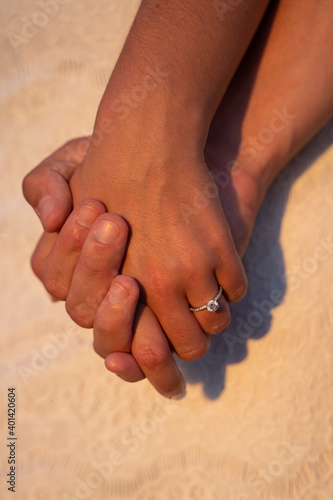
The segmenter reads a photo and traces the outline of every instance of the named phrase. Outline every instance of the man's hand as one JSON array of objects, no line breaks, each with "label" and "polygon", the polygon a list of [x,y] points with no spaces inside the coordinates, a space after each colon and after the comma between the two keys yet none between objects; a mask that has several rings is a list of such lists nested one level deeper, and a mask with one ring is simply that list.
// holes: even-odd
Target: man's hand
[{"label": "man's hand", "polygon": [[72,195],[69,185],[69,181],[78,165],[82,162],[90,143],[91,137],[83,137],[70,141],[49,156],[23,179],[23,193],[27,201],[34,209],[38,215],[45,231],[49,233],[59,231],[65,222],[72,209]]},{"label": "man's hand", "polygon": [[[107,368],[125,380],[132,382],[140,380],[146,376],[157,390],[166,397],[177,397],[184,392],[185,382],[174,360],[167,340],[155,316],[147,306],[139,302],[139,288],[135,280],[128,276],[118,275],[126,248],[128,232],[127,224],[120,216],[106,213],[104,205],[96,200],[86,200],[79,204],[66,220],[69,205],[71,206],[71,194],[68,181],[77,163],[73,163],[68,171],[68,144],[66,144],[25,177],[24,184],[24,193],[27,200],[35,208],[45,196],[51,197],[54,210],[50,213],[58,215],[50,220],[49,213],[39,213],[43,226],[53,230],[63,223],[60,233],[44,233],[37,246],[32,258],[32,266],[34,271],[54,297],[66,301],[66,309],[81,327],[94,327],[94,347],[96,352],[106,359]],[[75,144],[79,148],[82,138],[70,142],[71,149]],[[67,206],[60,203],[64,199],[70,202]]]}]

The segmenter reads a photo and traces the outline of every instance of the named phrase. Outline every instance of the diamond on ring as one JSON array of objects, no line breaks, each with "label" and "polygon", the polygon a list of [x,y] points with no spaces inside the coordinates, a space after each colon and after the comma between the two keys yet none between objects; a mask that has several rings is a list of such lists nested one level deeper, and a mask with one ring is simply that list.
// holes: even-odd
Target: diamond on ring
[{"label": "diamond on ring", "polygon": [[198,312],[203,310],[206,309],[210,312],[214,312],[218,310],[220,305],[219,304],[218,300],[220,297],[223,291],[221,286],[219,286],[219,290],[216,296],[204,305],[196,308],[190,307],[192,306],[189,307],[192,312]]}]

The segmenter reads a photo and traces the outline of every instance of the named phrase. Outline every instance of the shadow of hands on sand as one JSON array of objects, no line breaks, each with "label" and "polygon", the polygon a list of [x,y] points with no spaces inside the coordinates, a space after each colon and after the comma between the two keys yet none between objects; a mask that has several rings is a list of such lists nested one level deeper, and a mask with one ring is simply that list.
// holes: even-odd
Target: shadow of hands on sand
[{"label": "shadow of hands on sand", "polygon": [[322,154],[332,143],[333,129],[333,119],[324,128],[287,166],[276,179],[270,189],[259,212],[249,245],[243,260],[244,267],[248,278],[248,291],[244,299],[240,303],[230,305],[231,315],[231,325],[219,334],[212,336],[210,349],[204,357],[192,362],[184,362],[176,358],[188,384],[202,384],[204,393],[211,400],[217,399],[221,394],[225,385],[225,375],[227,365],[241,362],[247,357],[247,343],[249,339],[260,339],[270,331],[272,317],[272,310],[283,302],[287,285],[283,255],[279,240],[281,225],[290,190],[295,180],[308,169],[316,158]]}]

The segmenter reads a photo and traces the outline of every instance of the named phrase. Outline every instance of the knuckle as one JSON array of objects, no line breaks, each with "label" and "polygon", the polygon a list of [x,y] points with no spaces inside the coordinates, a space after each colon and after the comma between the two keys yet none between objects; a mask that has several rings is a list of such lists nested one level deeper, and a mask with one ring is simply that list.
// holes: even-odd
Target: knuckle
[{"label": "knuckle", "polygon": [[74,224],[70,227],[66,227],[66,231],[63,231],[61,235],[62,243],[62,249],[65,255],[70,254],[73,252],[78,252],[80,251],[85,238],[85,233],[84,228]]},{"label": "knuckle", "polygon": [[194,348],[190,349],[184,349],[180,351],[177,351],[178,356],[184,361],[193,361],[200,358],[205,355],[209,347],[209,340],[207,337],[207,340]]},{"label": "knuckle", "polygon": [[106,358],[106,357],[109,353],[106,352],[105,349],[104,349],[94,341],[93,344],[93,348],[96,353],[104,359]]},{"label": "knuckle", "polygon": [[198,262],[193,259],[188,258],[184,261],[182,265],[178,267],[179,274],[176,275],[182,275],[179,273],[181,273],[187,278],[185,278],[187,283],[195,283],[198,279],[198,275],[202,274],[200,268],[199,270]]},{"label": "knuckle", "polygon": [[105,274],[107,270],[106,261],[106,257],[104,253],[100,253],[98,247],[91,244],[89,244],[81,254],[80,259],[80,272],[82,272],[86,278],[86,279],[95,278],[101,273]]},{"label": "knuckle", "polygon": [[22,190],[25,198],[27,199],[28,194],[31,183],[31,172],[24,177],[24,178],[22,182]]},{"label": "knuckle", "polygon": [[163,263],[165,265],[161,265],[161,261],[153,260],[157,258],[151,259],[151,254],[150,254],[144,258],[144,264],[143,268],[149,269],[149,292],[160,300],[166,297],[173,297],[175,293],[179,292],[179,288],[184,286],[184,282],[187,281],[187,276],[194,272],[195,266],[190,261],[190,257],[184,258],[177,256],[173,256],[170,258],[166,256]]},{"label": "knuckle", "polygon": [[34,252],[30,260],[31,267],[35,275],[36,275],[39,279],[41,275],[41,271],[40,260],[36,252]]},{"label": "knuckle", "polygon": [[174,288],[174,284],[170,277],[162,272],[156,271],[151,274],[150,283],[150,290],[152,294],[160,300],[164,298],[173,294]]},{"label": "knuckle", "polygon": [[238,286],[234,292],[233,295],[233,301],[236,302],[241,300],[242,299],[243,299],[247,292],[248,284],[246,277],[244,277],[242,281],[238,284]]},{"label": "knuckle", "polygon": [[211,325],[209,327],[205,332],[213,335],[219,333],[223,330],[229,326],[231,321],[230,314],[223,314],[218,320]]},{"label": "knuckle", "polygon": [[100,340],[98,341],[103,343],[109,341],[113,336],[113,334],[116,334],[115,328],[110,319],[109,315],[105,313],[105,311],[98,310],[95,315],[93,327],[94,327],[94,336]]},{"label": "knuckle", "polygon": [[206,266],[202,263],[206,262],[207,258],[206,252],[201,248],[196,247],[194,248],[189,248],[187,252],[180,255],[175,263],[174,275],[184,279],[188,283],[194,283],[198,282],[198,276],[206,275]]},{"label": "knuckle", "polygon": [[31,194],[36,184],[36,169],[34,169],[25,176],[22,182],[22,188],[23,194],[26,200],[31,204]]},{"label": "knuckle", "polygon": [[44,277],[42,280],[45,288],[49,294],[50,294],[54,297],[59,300],[65,300],[67,296],[68,291],[68,287],[60,282],[57,278],[52,275],[51,275]]},{"label": "knuckle", "polygon": [[80,326],[84,328],[92,328],[93,324],[93,321],[90,313],[87,309],[85,304],[74,302],[67,300],[66,303],[66,310],[69,315],[74,322]]},{"label": "knuckle", "polygon": [[147,345],[140,345],[135,348],[133,354],[138,363],[143,369],[153,370],[162,366],[166,364],[169,358],[168,353],[165,351],[158,349],[153,346]]}]

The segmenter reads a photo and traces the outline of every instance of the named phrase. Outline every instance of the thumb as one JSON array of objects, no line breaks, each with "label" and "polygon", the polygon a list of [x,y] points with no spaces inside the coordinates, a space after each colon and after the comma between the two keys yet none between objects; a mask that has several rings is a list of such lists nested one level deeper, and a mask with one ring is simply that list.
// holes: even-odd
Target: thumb
[{"label": "thumb", "polygon": [[54,168],[54,164],[45,164],[37,167],[26,176],[23,181],[23,193],[25,198],[34,209],[38,215],[45,231],[50,232],[59,231],[72,210],[72,196],[69,184],[69,180],[73,172],[73,163],[67,164],[64,162],[61,169],[58,170]]},{"label": "thumb", "polygon": [[90,137],[79,137],[68,142],[54,152],[24,178],[22,185],[24,197],[37,213],[46,232],[54,232],[59,231],[71,212],[72,208],[72,195],[69,184],[70,179],[78,165],[82,162],[90,143]]}]

